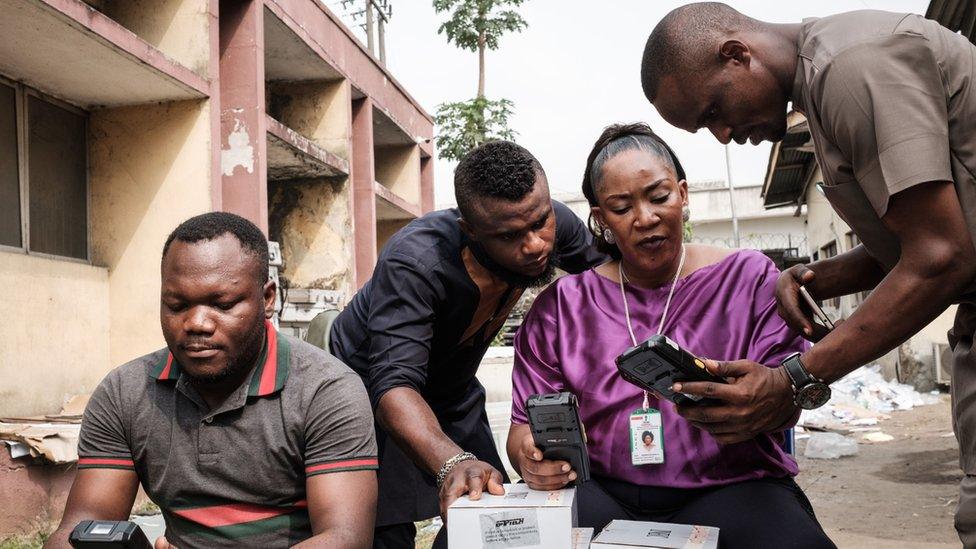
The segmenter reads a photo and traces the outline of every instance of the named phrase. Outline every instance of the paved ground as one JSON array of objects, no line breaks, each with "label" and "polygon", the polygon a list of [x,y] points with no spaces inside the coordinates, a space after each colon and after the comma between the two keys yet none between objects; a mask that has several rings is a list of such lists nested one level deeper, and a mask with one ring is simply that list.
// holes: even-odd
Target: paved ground
[{"label": "paved ground", "polygon": [[956,441],[951,432],[948,397],[943,397],[943,403],[892,414],[892,419],[880,423],[882,430],[895,437],[894,441],[872,444],[861,443],[859,455],[835,460],[815,460],[803,458],[804,441],[800,441],[798,454],[801,473],[796,480],[806,492],[827,532],[841,548],[862,549],[884,547],[911,549],[957,548],[961,546],[952,525],[958,495],[957,487],[962,474],[958,466]]}]

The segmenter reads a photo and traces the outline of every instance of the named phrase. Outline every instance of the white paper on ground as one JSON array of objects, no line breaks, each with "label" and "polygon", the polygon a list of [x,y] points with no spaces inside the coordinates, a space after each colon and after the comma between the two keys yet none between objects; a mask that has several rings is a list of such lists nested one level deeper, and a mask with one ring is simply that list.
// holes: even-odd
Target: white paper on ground
[{"label": "white paper on ground", "polygon": [[6,440],[8,441],[4,441],[7,445],[9,449],[11,459],[18,459],[18,458],[30,455],[30,450],[28,446],[24,444],[19,442],[12,441]]}]

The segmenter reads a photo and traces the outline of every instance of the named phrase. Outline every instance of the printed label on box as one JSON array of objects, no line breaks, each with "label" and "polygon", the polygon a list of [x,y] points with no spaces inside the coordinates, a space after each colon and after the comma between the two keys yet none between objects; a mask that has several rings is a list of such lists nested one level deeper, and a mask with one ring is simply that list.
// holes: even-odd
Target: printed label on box
[{"label": "printed label on box", "polygon": [[536,509],[522,509],[514,511],[507,511],[480,515],[482,542],[483,549],[502,549],[523,547],[541,544],[538,515]]}]

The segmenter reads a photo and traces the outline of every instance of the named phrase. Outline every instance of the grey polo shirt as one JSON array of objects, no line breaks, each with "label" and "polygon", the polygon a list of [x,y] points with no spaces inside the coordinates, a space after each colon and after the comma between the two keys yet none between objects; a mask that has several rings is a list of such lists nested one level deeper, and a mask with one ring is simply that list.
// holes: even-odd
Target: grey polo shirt
[{"label": "grey polo shirt", "polygon": [[286,547],[312,536],[306,500],[306,478],[316,474],[377,468],[372,412],[361,378],[335,358],[318,348],[276,332],[269,323],[265,348],[249,379],[218,408],[210,410],[166,348],[113,369],[95,390],[85,412],[80,435],[78,467],[134,470],[148,495],[163,510],[169,541],[182,549],[197,547]]}]

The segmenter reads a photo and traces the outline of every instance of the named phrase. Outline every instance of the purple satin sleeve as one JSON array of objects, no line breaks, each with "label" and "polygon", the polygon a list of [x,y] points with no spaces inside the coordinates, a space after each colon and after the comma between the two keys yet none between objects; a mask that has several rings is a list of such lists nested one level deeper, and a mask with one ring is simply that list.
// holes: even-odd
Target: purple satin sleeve
[{"label": "purple satin sleeve", "polygon": [[557,328],[555,312],[555,292],[545,291],[537,298],[518,331],[513,342],[515,357],[513,375],[513,390],[512,423],[525,424],[528,420],[525,410],[525,402],[531,395],[559,392],[563,390],[564,384],[555,347]]}]

